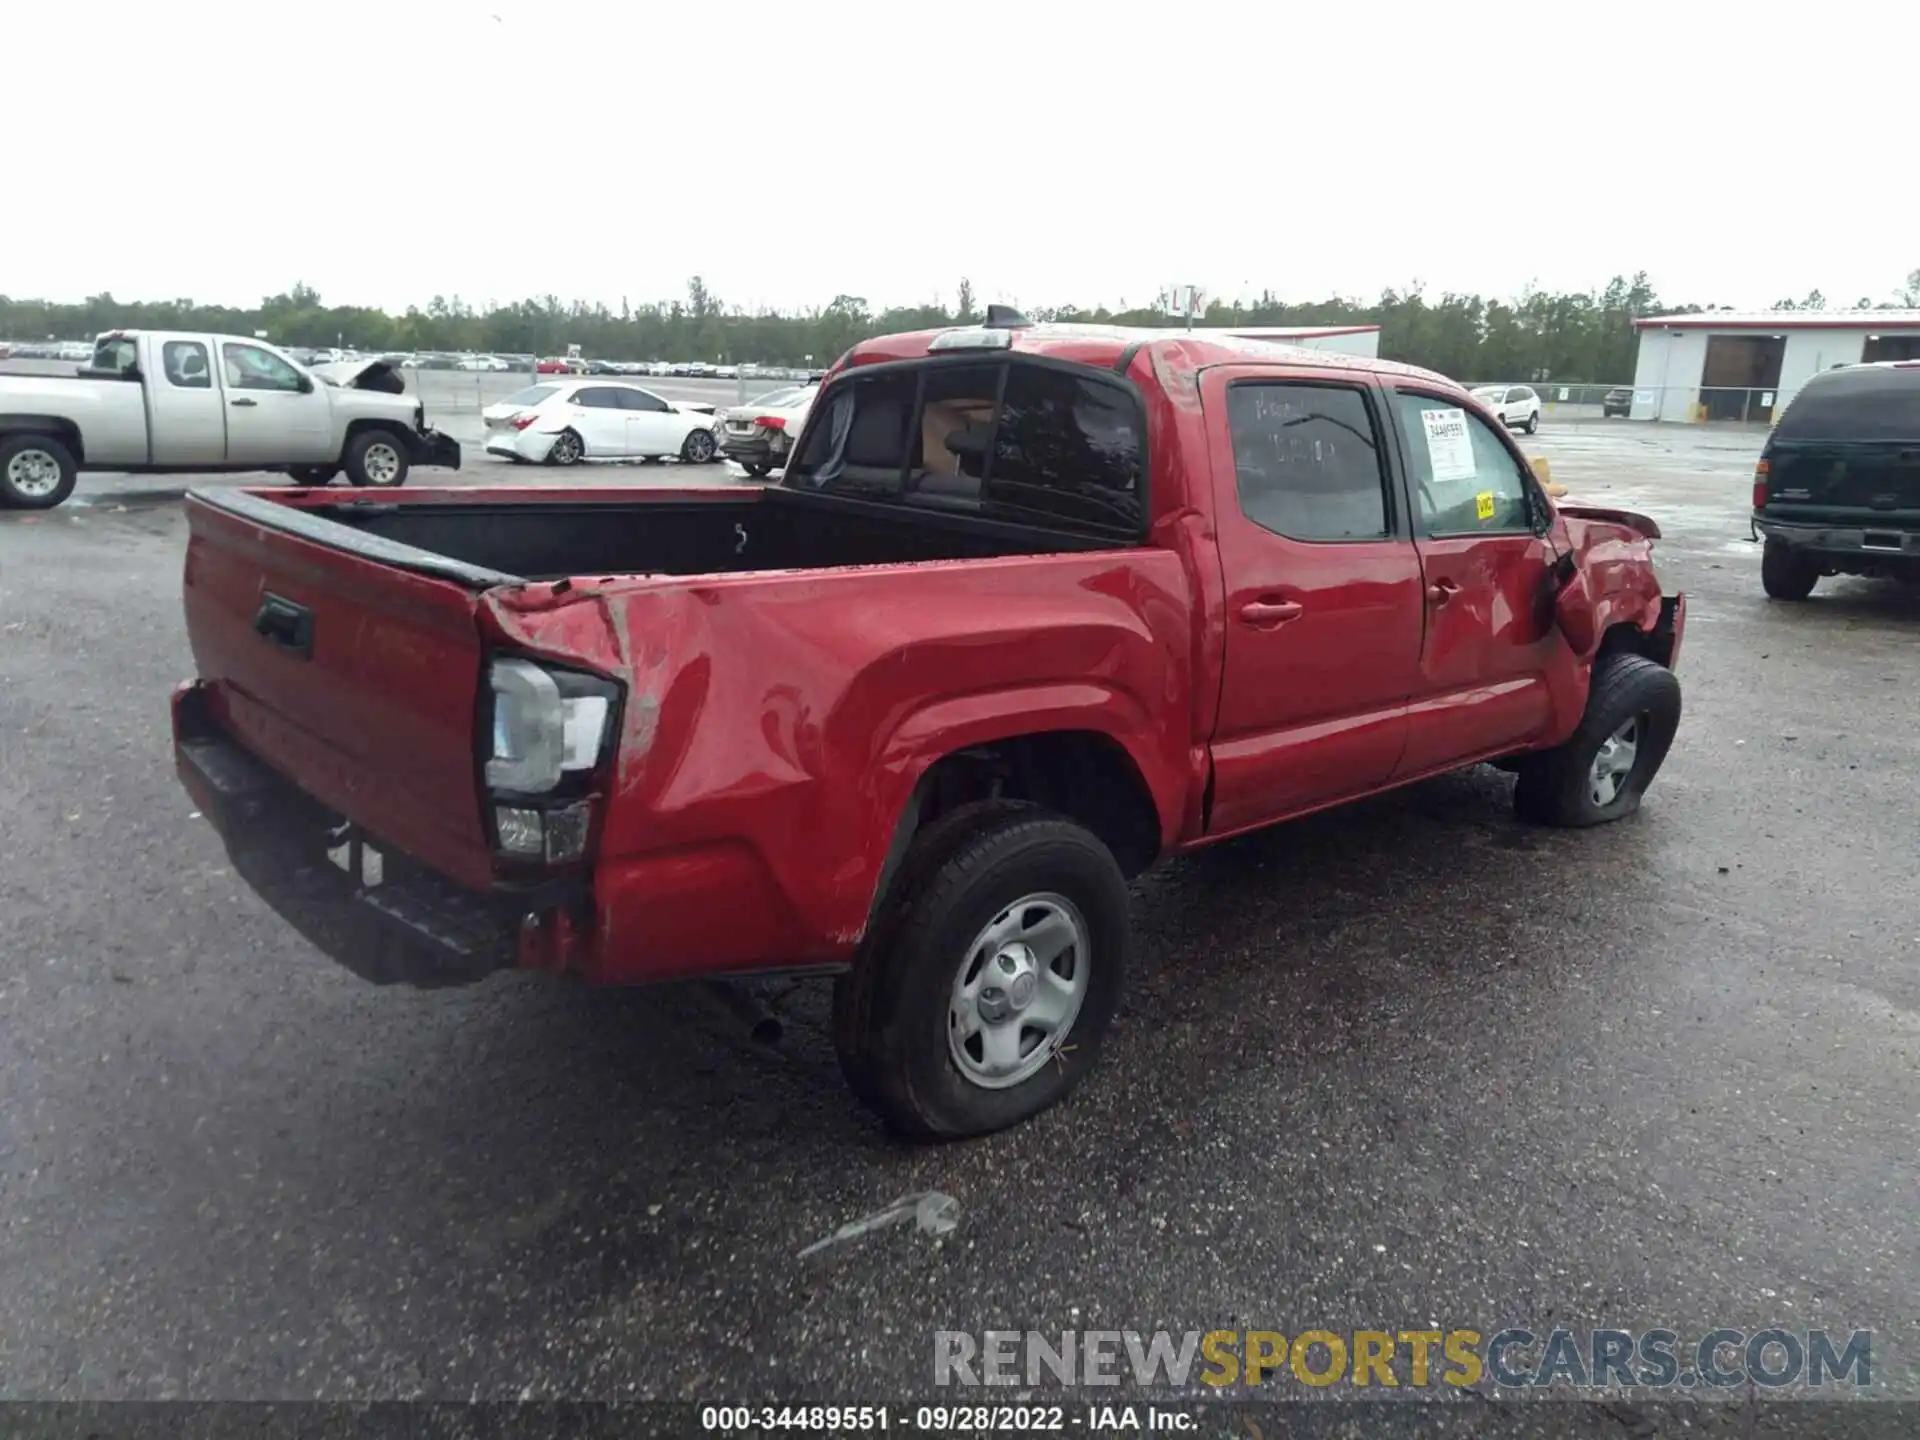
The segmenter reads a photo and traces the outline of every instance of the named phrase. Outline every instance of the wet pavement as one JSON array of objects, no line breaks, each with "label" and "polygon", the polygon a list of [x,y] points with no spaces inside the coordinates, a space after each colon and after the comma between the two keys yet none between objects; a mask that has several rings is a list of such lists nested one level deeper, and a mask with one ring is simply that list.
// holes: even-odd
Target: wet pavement
[{"label": "wet pavement", "polygon": [[[1876,1380],[1914,1395],[1920,1080],[1920,923],[1912,905],[1920,830],[1920,743],[1911,714],[1920,602],[1893,585],[1828,580],[1806,606],[1768,604],[1744,520],[1756,435],[1621,424],[1549,428],[1528,444],[1581,499],[1639,507],[1660,519],[1662,576],[1691,595],[1681,737],[1639,816],[1587,834],[1517,826],[1507,776],[1481,768],[1174,862],[1136,887],[1142,962],[1100,1071],[1070,1102],[1008,1135],[918,1151],[891,1144],[841,1084],[824,1030],[826,987],[791,981],[759,987],[786,1027],[770,1049],[687,990],[603,994],[532,976],[439,994],[374,990],[320,959],[240,885],[170,772],[166,693],[193,669],[178,612],[183,523],[167,496],[0,520],[0,1395],[15,1397],[777,1397],[863,1402],[927,1394],[935,1329],[1474,1327],[1874,1328]],[[801,1256],[803,1249],[906,1193],[952,1196],[949,1231],[901,1223]],[[1602,1415],[1578,1433],[1636,1433]]]}]

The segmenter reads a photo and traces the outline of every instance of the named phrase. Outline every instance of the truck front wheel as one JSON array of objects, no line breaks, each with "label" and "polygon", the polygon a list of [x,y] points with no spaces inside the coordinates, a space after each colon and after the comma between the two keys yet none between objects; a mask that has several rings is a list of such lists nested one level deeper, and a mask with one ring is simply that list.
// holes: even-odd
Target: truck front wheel
[{"label": "truck front wheel", "polygon": [[349,482],[356,487],[392,488],[404,484],[411,466],[406,441],[388,430],[364,430],[349,438],[343,458],[343,465]]},{"label": "truck front wheel", "polygon": [[945,1140],[989,1133],[1025,1120],[1063,1098],[1092,1066],[1122,993],[1131,940],[1126,882],[1108,847],[1082,826],[1032,806],[993,806],[964,828],[935,825],[909,855],[887,908],[834,993],[834,1040],[851,1088],[897,1133],[916,1140]]},{"label": "truck front wheel", "polygon": [[1676,675],[1650,658],[1632,653],[1615,653],[1594,663],[1585,715],[1571,737],[1560,747],[1520,757],[1514,796],[1515,811],[1524,821],[1563,827],[1585,827],[1609,822],[1633,813],[1670,749],[1681,715],[1681,692]]},{"label": "truck front wheel", "polygon": [[77,478],[77,466],[70,451],[59,441],[44,435],[30,434],[0,438],[0,504],[27,509],[49,509],[59,505],[73,492]]}]

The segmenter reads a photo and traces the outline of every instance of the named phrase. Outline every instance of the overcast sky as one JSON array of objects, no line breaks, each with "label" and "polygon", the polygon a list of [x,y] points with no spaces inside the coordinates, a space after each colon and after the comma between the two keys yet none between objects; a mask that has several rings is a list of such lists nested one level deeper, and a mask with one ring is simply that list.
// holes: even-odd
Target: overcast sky
[{"label": "overcast sky", "polygon": [[1920,8],[1896,3],[1493,5],[897,0],[876,4],[428,0],[59,4],[14,0],[5,17],[10,53],[62,59],[5,75],[10,195],[0,219],[0,293],[73,300],[92,292],[248,304],[303,279],[330,301],[399,308],[456,293],[478,306],[538,294],[633,303],[679,295],[694,272],[730,305],[805,306],[856,293],[877,306],[950,297],[964,274],[979,297],[1029,305],[1146,303],[1166,284],[1197,283],[1214,296],[1373,297],[1387,284],[1510,296],[1526,287],[1587,288],[1644,267],[1664,300],[1757,307],[1819,287],[1832,305],[1885,299],[1920,262],[1920,189],[1911,176],[1913,108],[1894,78],[1920,35]]}]

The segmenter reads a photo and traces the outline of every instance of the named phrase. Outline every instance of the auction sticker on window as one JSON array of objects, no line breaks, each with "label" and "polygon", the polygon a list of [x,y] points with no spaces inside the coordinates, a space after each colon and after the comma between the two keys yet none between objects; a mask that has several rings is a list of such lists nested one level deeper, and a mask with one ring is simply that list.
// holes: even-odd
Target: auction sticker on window
[{"label": "auction sticker on window", "polygon": [[1448,482],[1472,478],[1477,473],[1465,410],[1455,409],[1422,409],[1421,414],[1431,463],[1432,479],[1436,482]]}]

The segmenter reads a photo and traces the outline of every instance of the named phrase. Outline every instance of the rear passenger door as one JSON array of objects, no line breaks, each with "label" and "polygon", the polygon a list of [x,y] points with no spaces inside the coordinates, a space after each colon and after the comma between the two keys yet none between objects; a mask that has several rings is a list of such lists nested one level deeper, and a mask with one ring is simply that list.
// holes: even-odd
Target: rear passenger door
[{"label": "rear passenger door", "polygon": [[154,342],[159,350],[158,373],[146,374],[145,381],[151,418],[150,459],[156,465],[219,466],[227,460],[226,400],[214,380],[214,358],[206,341],[191,339],[170,339]]},{"label": "rear passenger door", "polygon": [[1404,778],[1513,749],[1538,735],[1551,720],[1546,677],[1552,647],[1560,643],[1545,594],[1553,550],[1534,524],[1538,515],[1529,468],[1511,439],[1447,394],[1402,385],[1391,392],[1425,585],[1426,620],[1417,687],[1410,709],[1407,747],[1397,773]]},{"label": "rear passenger door", "polygon": [[1224,674],[1213,746],[1214,796],[1209,832],[1227,833],[1380,787],[1393,775],[1406,739],[1407,702],[1419,679],[1423,606],[1419,561],[1386,464],[1393,436],[1382,409],[1382,393],[1362,376],[1248,366],[1210,368],[1202,378],[1220,558],[1226,596]]}]

